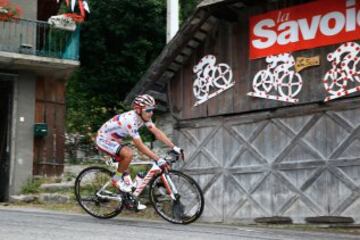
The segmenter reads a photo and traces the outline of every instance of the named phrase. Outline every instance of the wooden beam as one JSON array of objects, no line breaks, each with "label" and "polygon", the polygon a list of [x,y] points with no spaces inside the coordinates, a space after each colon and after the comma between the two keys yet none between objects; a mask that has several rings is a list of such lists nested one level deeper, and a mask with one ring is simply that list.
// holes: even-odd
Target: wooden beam
[{"label": "wooden beam", "polygon": [[147,90],[146,93],[152,96],[157,100],[159,100],[165,103],[167,103],[168,102],[167,95],[166,93],[162,93],[154,90]]},{"label": "wooden beam", "polygon": [[187,45],[190,47],[195,49],[196,48],[200,45],[200,42],[199,42],[195,40],[190,40]]},{"label": "wooden beam", "polygon": [[181,67],[182,65],[175,62],[172,62],[168,68],[169,69],[173,71],[173,72],[177,72]]},{"label": "wooden beam", "polygon": [[185,57],[184,56],[179,54],[180,55],[176,56],[176,59],[175,57],[174,62],[182,64],[185,62]]},{"label": "wooden beam", "polygon": [[201,30],[205,32],[209,32],[213,27],[213,23],[211,23],[208,21],[202,25],[200,29]]},{"label": "wooden beam", "polygon": [[204,33],[200,31],[199,31],[195,33],[194,38],[202,42],[203,41],[206,39],[207,35]]},{"label": "wooden beam", "polygon": [[170,71],[166,71],[155,83],[159,85],[160,87],[160,84],[164,86],[162,87],[165,87],[166,83],[175,76],[175,73]]},{"label": "wooden beam", "polygon": [[181,54],[188,56],[191,56],[193,52],[194,49],[187,47],[185,47],[181,52]]}]

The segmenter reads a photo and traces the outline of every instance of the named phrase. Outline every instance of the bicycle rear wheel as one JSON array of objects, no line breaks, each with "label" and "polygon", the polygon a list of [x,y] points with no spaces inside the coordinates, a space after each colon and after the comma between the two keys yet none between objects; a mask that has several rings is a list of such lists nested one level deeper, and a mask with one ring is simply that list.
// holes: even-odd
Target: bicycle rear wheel
[{"label": "bicycle rear wheel", "polygon": [[[75,184],[75,193],[76,199],[81,207],[89,214],[95,217],[105,219],[114,217],[122,211],[123,205],[121,198],[116,189],[112,187],[111,180],[113,173],[109,170],[105,168],[101,167],[89,167],[80,172],[76,179]],[[100,189],[103,189],[98,195]]]},{"label": "bicycle rear wheel", "polygon": [[172,170],[167,173],[177,190],[177,194],[175,194],[176,200],[172,199],[167,192],[161,176],[164,174],[158,176],[154,178],[150,184],[150,200],[156,212],[164,219],[172,223],[179,224],[188,224],[193,222],[198,219],[201,215],[203,211],[204,205],[204,199],[203,194],[198,184],[189,176],[181,172]]}]

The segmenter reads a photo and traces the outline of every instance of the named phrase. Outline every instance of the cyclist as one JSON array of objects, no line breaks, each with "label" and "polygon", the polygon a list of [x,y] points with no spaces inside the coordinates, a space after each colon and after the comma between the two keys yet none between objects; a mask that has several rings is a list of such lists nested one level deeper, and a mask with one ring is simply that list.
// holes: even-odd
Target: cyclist
[{"label": "cyclist", "polygon": [[[139,134],[139,128],[145,125],[154,136],[159,140],[172,149],[175,153],[180,154],[182,149],[174,145],[170,139],[159,129],[154,124],[151,119],[155,106],[155,101],[153,97],[147,94],[136,96],[132,104],[133,110],[117,115],[105,122],[98,131],[96,139],[96,144],[99,149],[118,160],[118,166],[116,174],[113,176],[112,181],[113,186],[118,188],[121,192],[131,192],[132,188],[131,179],[128,172],[128,167],[133,158],[133,154],[130,147],[122,145],[122,139],[128,136],[132,137],[135,147],[141,152],[150,158],[156,160],[159,167],[163,167],[168,163],[152,151],[143,143]],[[139,211],[147,207],[139,203],[137,207]]]}]

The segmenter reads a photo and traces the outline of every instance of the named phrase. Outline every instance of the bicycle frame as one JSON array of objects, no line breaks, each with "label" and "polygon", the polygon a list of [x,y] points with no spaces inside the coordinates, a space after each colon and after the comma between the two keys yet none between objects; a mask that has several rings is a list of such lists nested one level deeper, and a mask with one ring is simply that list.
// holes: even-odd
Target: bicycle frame
[{"label": "bicycle frame", "polygon": [[143,190],[155,175],[161,172],[161,168],[159,168],[154,162],[151,168],[147,173],[145,177],[143,179],[140,185],[138,185],[133,193],[134,196],[137,197],[140,195]]},{"label": "bicycle frame", "polygon": [[146,175],[140,185],[138,185],[133,193],[134,196],[137,197],[140,195],[143,190],[149,183],[153,178],[157,174],[161,173],[161,178],[164,185],[167,191],[167,192],[173,200],[176,200],[175,194],[178,193],[174,184],[171,180],[167,173],[167,169],[163,170],[154,162],[151,168]]},{"label": "bicycle frame", "polygon": [[[171,179],[167,173],[167,169],[161,169],[154,161],[151,168],[147,173],[142,182],[136,188],[132,194],[133,196],[138,197],[153,178],[155,176],[160,173],[161,175],[161,179],[166,189],[169,196],[174,200],[176,200],[176,195],[178,192],[174,184]],[[99,197],[106,199],[121,201],[122,200],[120,196],[110,196],[114,194],[110,191],[104,190],[111,184],[111,180],[107,181],[96,194]],[[105,192],[105,194],[110,194],[108,195],[104,195]]]}]

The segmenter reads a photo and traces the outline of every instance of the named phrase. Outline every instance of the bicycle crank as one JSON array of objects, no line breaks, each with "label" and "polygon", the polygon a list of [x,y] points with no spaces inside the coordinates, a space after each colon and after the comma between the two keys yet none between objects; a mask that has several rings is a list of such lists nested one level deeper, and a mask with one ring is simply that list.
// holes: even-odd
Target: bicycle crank
[{"label": "bicycle crank", "polygon": [[125,207],[130,210],[133,210],[137,212],[140,211],[137,208],[138,205],[138,201],[132,194],[128,193],[124,193],[123,196],[123,202]]}]

